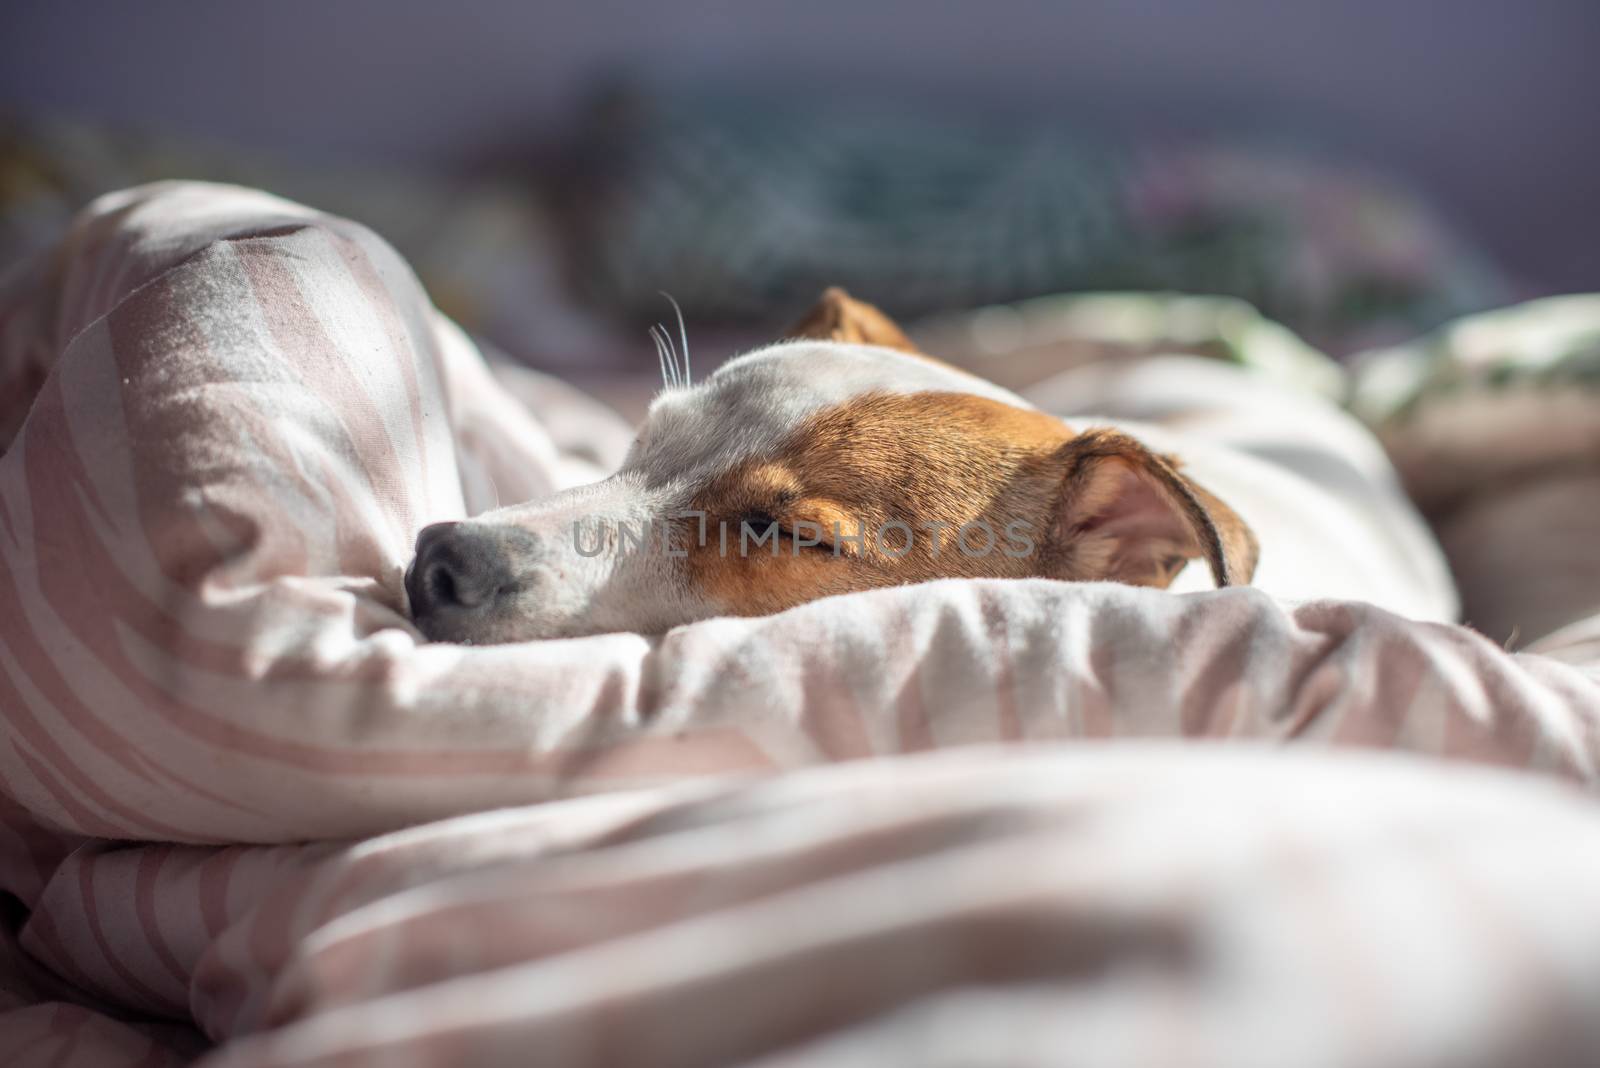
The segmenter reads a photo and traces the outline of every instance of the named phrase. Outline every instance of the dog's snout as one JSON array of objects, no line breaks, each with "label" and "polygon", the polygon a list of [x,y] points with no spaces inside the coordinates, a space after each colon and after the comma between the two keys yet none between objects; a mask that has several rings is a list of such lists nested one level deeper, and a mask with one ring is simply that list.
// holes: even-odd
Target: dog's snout
[{"label": "dog's snout", "polygon": [[417,536],[415,557],[405,577],[406,590],[411,602],[413,616],[420,620],[442,609],[476,609],[491,602],[511,583],[511,573],[504,553],[491,534],[465,523],[443,522],[425,527]]}]

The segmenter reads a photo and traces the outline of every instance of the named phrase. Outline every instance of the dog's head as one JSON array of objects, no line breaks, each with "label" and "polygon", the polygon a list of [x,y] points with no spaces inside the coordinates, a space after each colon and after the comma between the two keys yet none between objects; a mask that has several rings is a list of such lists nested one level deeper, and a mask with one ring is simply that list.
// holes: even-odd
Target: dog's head
[{"label": "dog's head", "polygon": [[608,479],[551,497],[422,530],[406,583],[417,625],[434,640],[488,643],[623,630],[655,632],[712,615],[764,615],[828,595],[944,577],[1046,577],[1166,587],[1189,559],[1204,558],[1218,586],[1248,581],[1255,567],[1256,541],[1235,513],[1181,473],[1177,462],[1112,429],[1073,430],[999,387],[921,354],[883,312],[831,289],[786,340],[732,360],[698,386],[669,389],[656,398],[621,469]]}]

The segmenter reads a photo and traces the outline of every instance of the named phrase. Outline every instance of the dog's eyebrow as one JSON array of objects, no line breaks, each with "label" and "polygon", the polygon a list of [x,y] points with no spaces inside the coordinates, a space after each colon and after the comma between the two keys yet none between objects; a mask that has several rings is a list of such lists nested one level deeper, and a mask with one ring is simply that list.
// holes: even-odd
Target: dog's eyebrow
[{"label": "dog's eyebrow", "polygon": [[763,462],[749,467],[740,483],[747,490],[760,492],[773,498],[784,498],[789,502],[801,496],[801,485],[794,472],[785,464],[774,462]]}]

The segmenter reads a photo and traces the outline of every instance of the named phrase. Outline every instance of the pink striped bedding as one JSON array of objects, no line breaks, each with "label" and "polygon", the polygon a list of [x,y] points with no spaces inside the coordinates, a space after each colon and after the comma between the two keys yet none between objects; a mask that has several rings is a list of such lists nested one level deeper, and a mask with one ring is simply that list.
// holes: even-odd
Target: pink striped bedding
[{"label": "pink striped bedding", "polygon": [[[1576,1064],[1600,1047],[1586,1005],[1600,992],[1596,781],[1600,669],[1581,641],[1564,658],[1509,654],[1466,628],[1409,621],[1357,602],[1277,603],[1251,588],[1176,595],[1108,585],[948,582],[823,601],[770,619],[714,620],[670,632],[481,648],[423,644],[403,615],[402,569],[419,526],[597,477],[616,457],[627,429],[554,383],[533,410],[514,401],[387,246],[359,226],[248,190],[172,182],[98,200],[57,251],[0,292],[0,425],[16,429],[0,458],[0,860],[6,939],[0,963],[0,1064],[167,1064],[268,1065],[609,1063]],[[1288,741],[1449,759],[1173,746],[1172,738]]]}]

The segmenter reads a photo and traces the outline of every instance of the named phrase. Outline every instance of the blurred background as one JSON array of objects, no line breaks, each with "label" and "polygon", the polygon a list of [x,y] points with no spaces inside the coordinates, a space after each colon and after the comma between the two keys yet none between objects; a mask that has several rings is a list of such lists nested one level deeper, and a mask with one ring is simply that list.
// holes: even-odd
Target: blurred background
[{"label": "blurred background", "polygon": [[[111,188],[161,177],[202,177],[251,183],[372,224],[411,258],[439,305],[504,352],[576,378],[656,365],[642,326],[666,315],[659,289],[681,300],[702,351],[731,351],[796,318],[821,286],[838,282],[911,322],[1058,293],[1117,290],[1220,294],[1241,298],[1335,355],[1413,335],[1454,316],[1534,295],[1600,289],[1600,143],[1594,123],[1600,96],[1600,5],[1591,0],[1209,0],[1199,3],[829,0],[801,4],[346,1],[334,4],[62,3],[10,0],[0,10],[0,269],[26,261],[86,199]],[[952,344],[1013,345],[1021,318],[988,317],[989,332],[954,331]]]}]

